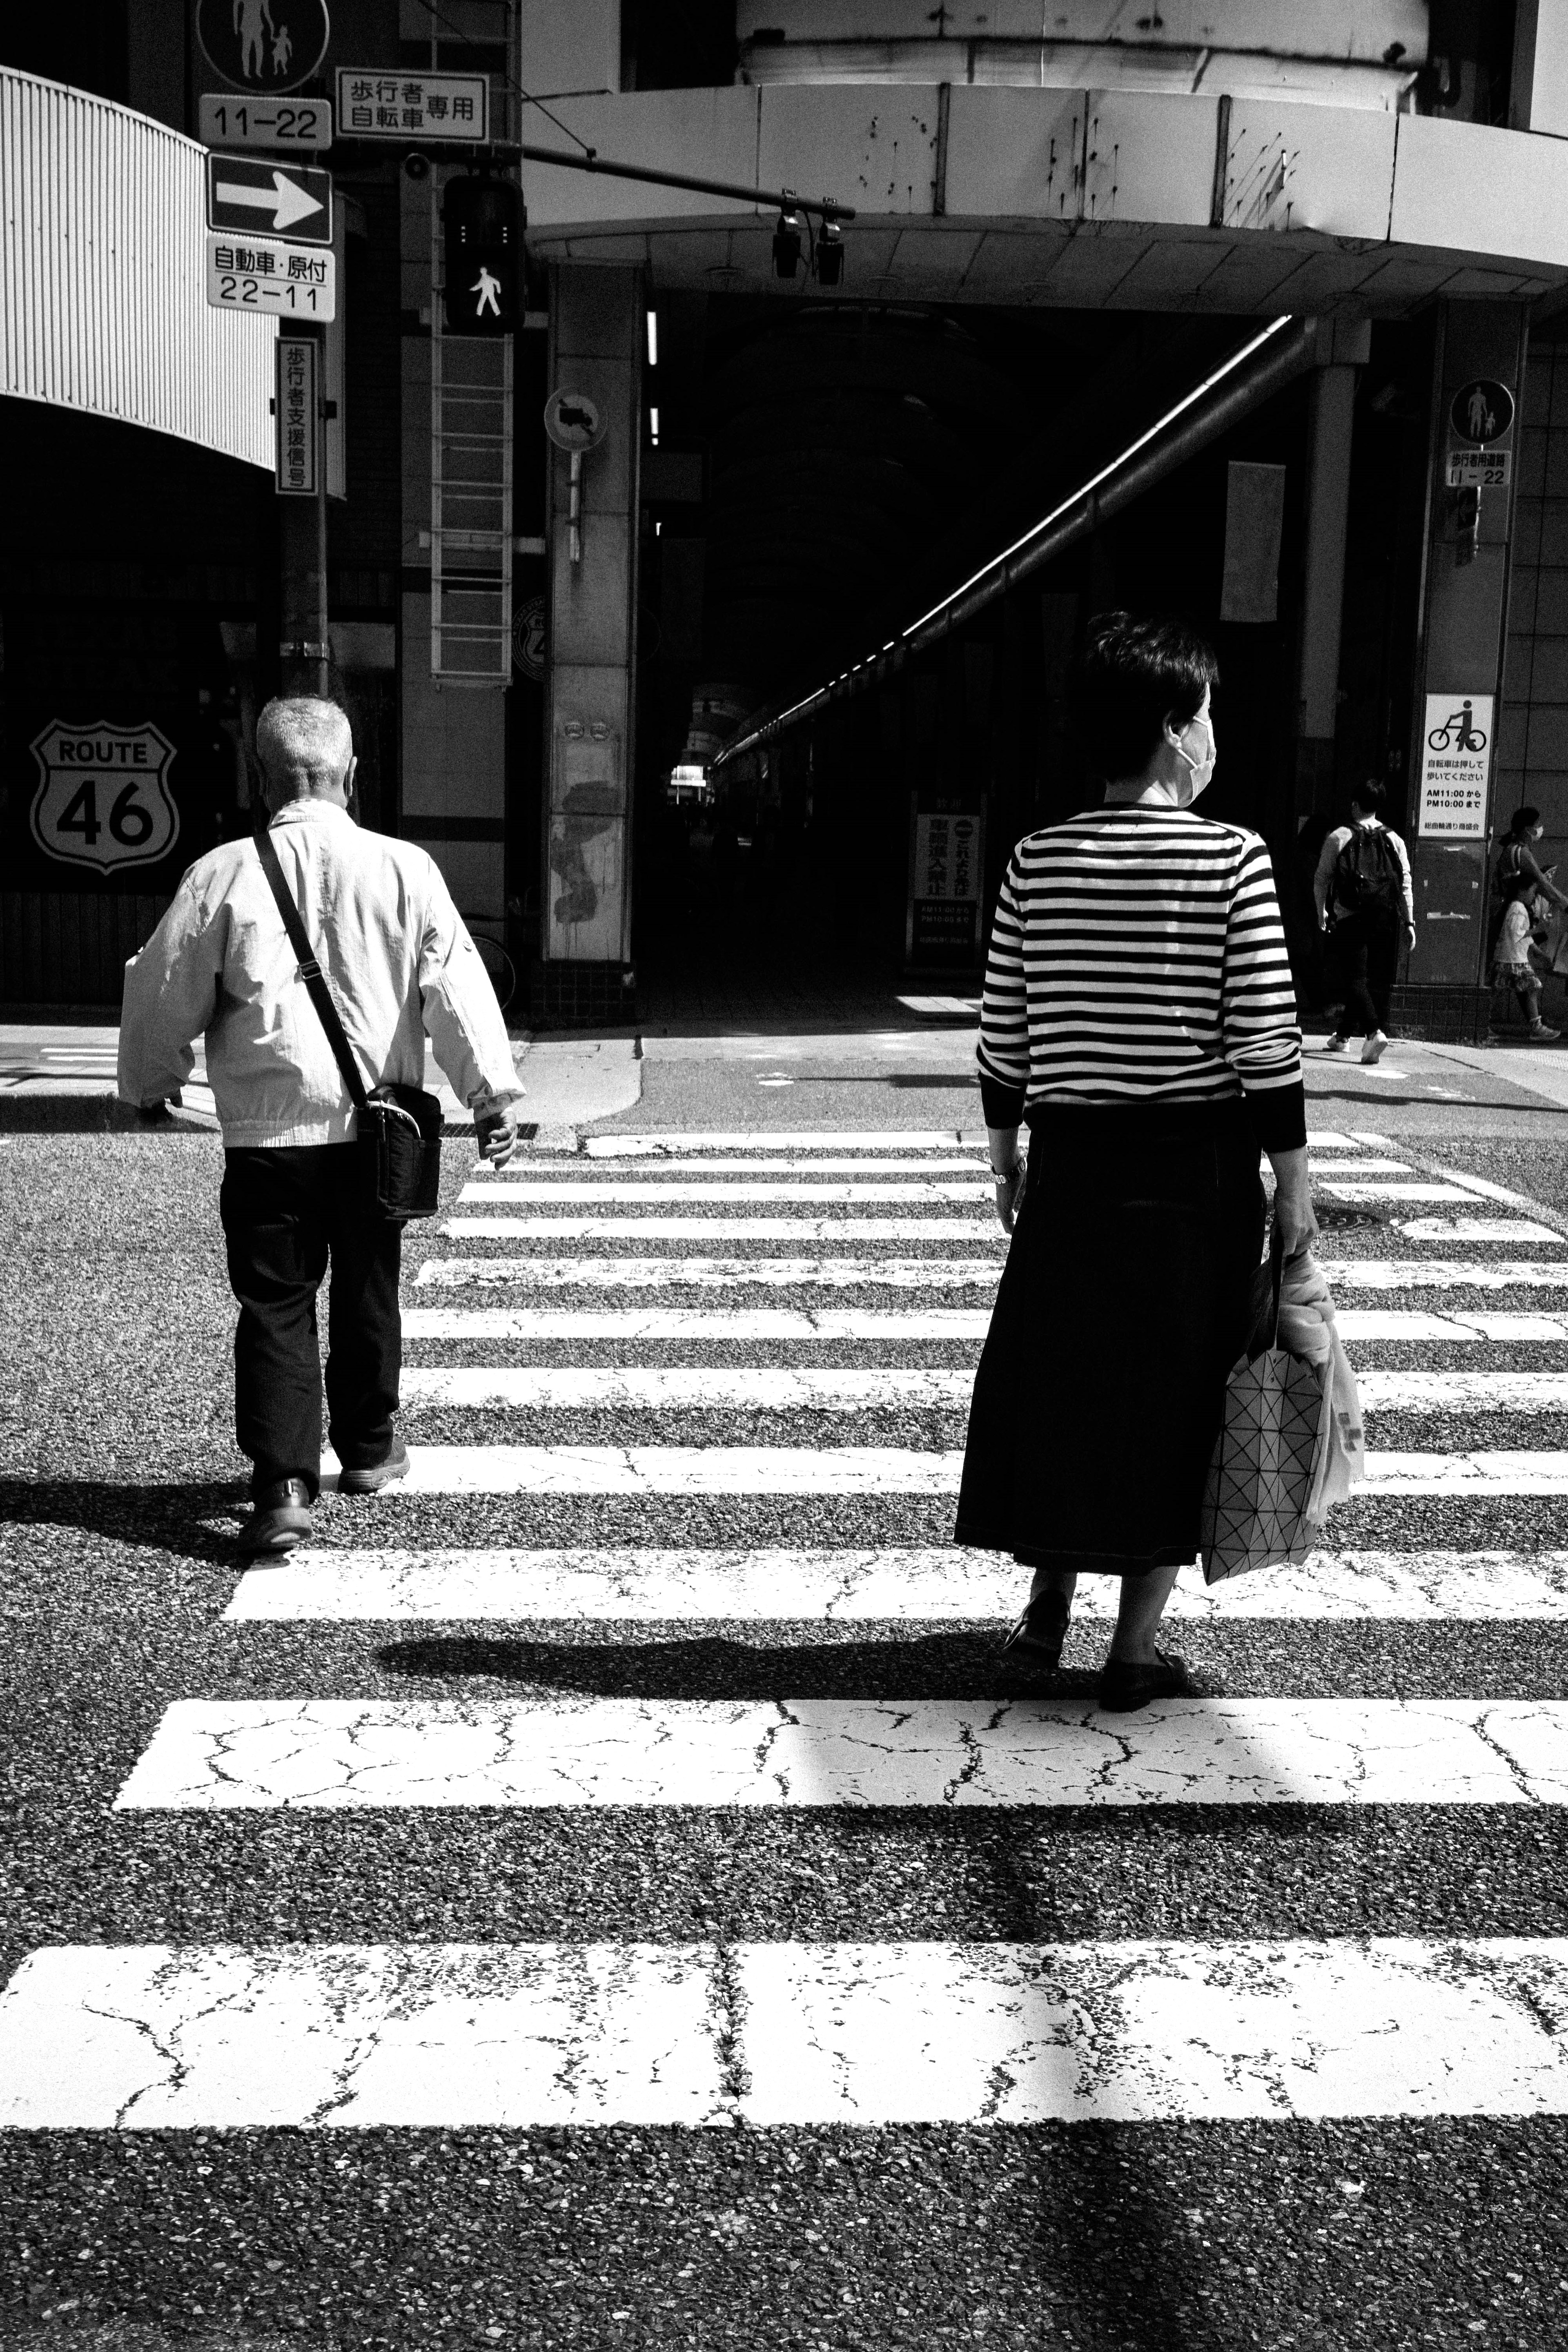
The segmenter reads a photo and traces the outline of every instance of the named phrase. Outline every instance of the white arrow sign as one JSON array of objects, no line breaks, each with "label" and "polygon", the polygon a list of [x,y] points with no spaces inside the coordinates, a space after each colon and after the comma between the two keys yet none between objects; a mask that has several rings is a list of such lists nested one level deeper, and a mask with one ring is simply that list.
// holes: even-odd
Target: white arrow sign
[{"label": "white arrow sign", "polygon": [[216,182],[215,191],[217,199],[226,204],[272,213],[271,228],[279,235],[299,221],[324,209],[320,201],[278,169],[272,172],[272,189]]}]

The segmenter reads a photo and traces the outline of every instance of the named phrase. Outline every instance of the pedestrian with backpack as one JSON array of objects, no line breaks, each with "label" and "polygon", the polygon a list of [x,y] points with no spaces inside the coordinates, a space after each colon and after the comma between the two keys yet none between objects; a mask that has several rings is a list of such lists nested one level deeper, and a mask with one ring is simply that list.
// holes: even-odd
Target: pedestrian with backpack
[{"label": "pedestrian with backpack", "polygon": [[1346,999],[1326,1051],[1345,1054],[1352,1035],[1363,1035],[1362,1063],[1375,1064],[1387,1048],[1388,1010],[1402,937],[1413,948],[1415,942],[1413,884],[1406,845],[1384,824],[1384,787],[1371,778],[1351,795],[1349,824],[1333,828],[1325,838],[1314,877],[1314,895],[1320,929],[1326,931]]}]

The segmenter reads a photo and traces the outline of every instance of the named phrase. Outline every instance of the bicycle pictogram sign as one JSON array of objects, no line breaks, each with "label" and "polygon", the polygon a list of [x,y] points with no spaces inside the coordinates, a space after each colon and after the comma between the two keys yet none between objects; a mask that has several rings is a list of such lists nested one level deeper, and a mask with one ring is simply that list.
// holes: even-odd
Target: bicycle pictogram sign
[{"label": "bicycle pictogram sign", "polygon": [[1449,714],[1441,726],[1428,733],[1427,743],[1432,750],[1441,752],[1452,748],[1464,751],[1479,751],[1485,749],[1488,739],[1486,733],[1474,726],[1472,703],[1467,698],[1459,709]]}]

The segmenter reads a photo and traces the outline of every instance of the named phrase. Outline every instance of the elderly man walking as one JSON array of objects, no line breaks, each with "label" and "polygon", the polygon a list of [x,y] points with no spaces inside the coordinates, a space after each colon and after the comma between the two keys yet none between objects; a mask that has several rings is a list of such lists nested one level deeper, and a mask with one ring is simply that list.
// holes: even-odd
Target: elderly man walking
[{"label": "elderly man walking", "polygon": [[[227,842],[192,866],[151,940],[127,966],[119,1057],[119,1094],[143,1110],[164,1102],[192,1072],[192,1040],[205,1033],[207,1066],[226,1147],[220,1205],[230,1282],[241,1307],[235,1342],[237,1438],[253,1464],[253,1511],[240,1539],[247,1554],[287,1551],[308,1536],[321,1475],[321,1394],[315,1298],[331,1263],[326,1394],[342,1493],[370,1493],[407,1473],[408,1453],[394,1428],[402,1354],[398,1296],[401,1226],[379,1213],[354,1136],[356,1113],[253,840]],[[509,1108],[521,1095],[504,1023],[482,963],[434,861],[419,847],[360,829],[351,811],[355,761],[347,715],[332,701],[301,696],[270,701],[259,716],[256,740],[273,819],[268,832],[366,1086],[423,1084],[426,1033],[457,1095],[473,1109],[481,1150],[496,1166],[510,1159],[518,1139]]]}]

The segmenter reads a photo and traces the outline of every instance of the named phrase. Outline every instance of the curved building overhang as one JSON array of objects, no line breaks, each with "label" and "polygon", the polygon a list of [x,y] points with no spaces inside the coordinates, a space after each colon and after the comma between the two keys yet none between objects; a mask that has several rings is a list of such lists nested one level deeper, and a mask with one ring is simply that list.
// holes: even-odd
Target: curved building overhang
[{"label": "curved building overhang", "polygon": [[5,68],[0,76],[0,392],[175,436],[245,463],[271,469],[274,460],[270,401],[276,321],[211,309],[205,296],[204,148],[154,121],[77,89]]},{"label": "curved building overhang", "polygon": [[[687,170],[854,205],[842,287],[813,299],[1276,313],[1404,315],[1436,295],[1538,300],[1568,285],[1568,142],[1396,111],[1253,97],[900,83],[784,84],[647,92],[576,101],[567,110],[573,132],[608,158],[669,172]],[[531,250],[542,260],[646,265],[656,285],[800,296],[805,286],[773,275],[773,211],[533,163],[525,167]]]}]

